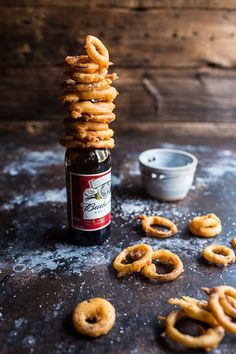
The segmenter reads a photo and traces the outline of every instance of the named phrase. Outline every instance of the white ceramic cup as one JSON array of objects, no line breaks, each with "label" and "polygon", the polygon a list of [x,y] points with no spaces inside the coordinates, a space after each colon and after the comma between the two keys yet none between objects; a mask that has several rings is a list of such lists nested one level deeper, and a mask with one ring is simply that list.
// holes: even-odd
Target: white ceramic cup
[{"label": "white ceramic cup", "polygon": [[154,198],[163,201],[177,201],[185,198],[192,184],[198,161],[194,155],[184,151],[172,149],[157,148],[144,151],[139,156],[139,163],[143,186],[147,193]]}]

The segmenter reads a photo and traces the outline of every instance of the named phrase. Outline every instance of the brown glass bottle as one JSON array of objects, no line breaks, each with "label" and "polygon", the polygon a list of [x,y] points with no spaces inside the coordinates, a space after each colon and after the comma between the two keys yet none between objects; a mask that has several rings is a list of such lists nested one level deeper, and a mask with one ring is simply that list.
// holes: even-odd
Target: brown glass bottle
[{"label": "brown glass bottle", "polygon": [[82,245],[95,245],[103,243],[109,237],[111,210],[111,157],[110,150],[104,149],[74,148],[68,148],[65,155],[66,182],[67,190],[68,227],[70,236],[75,243]]}]

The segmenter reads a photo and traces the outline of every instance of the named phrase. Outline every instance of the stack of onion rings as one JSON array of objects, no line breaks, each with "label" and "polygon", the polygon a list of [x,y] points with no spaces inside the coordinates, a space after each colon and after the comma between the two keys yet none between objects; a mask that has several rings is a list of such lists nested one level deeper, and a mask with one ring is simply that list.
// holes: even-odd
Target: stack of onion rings
[{"label": "stack of onion rings", "polygon": [[[65,131],[65,136],[59,141],[63,146],[68,147],[114,148],[113,132],[108,126],[104,129],[90,130],[79,129],[84,122],[100,124],[109,123],[115,120],[115,115],[112,113],[115,106],[113,102],[118,94],[117,90],[111,86],[112,82],[118,78],[117,73],[108,74],[108,67],[112,64],[109,60],[109,53],[101,41],[94,36],[88,35],[85,39],[85,48],[88,55],[70,56],[65,57],[65,62],[67,69],[66,74],[68,78],[63,84],[64,92],[61,97],[61,101],[70,114],[70,118],[64,119]],[[77,124],[71,129],[72,120]]]},{"label": "stack of onion rings", "polygon": [[189,229],[191,233],[197,236],[206,237],[214,237],[220,233],[222,229],[221,223],[220,219],[214,214],[213,213],[203,216],[198,216],[193,218],[189,225]]}]

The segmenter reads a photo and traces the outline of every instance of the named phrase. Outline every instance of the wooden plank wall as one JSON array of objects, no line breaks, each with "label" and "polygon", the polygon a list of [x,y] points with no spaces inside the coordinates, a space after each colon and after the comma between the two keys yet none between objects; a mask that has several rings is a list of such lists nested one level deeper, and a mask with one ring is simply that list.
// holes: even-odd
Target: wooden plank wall
[{"label": "wooden plank wall", "polygon": [[58,103],[59,85],[63,78],[63,60],[66,55],[80,53],[83,49],[83,38],[88,32],[101,38],[109,49],[111,58],[120,77],[116,85],[120,93],[117,101],[117,114],[121,122],[185,121],[234,122],[236,114],[236,0],[68,0],[1,0],[0,7],[0,67],[2,73],[0,83],[0,111],[2,120],[14,119],[21,120],[61,119],[65,114]]}]

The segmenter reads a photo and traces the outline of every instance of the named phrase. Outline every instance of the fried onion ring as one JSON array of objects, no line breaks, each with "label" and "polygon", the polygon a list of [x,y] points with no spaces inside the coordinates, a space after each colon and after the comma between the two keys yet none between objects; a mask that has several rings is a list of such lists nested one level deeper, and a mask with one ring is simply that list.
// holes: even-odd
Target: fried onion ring
[{"label": "fried onion ring", "polygon": [[109,87],[110,84],[112,84],[112,80],[108,78],[107,78],[95,83],[81,84],[77,83],[73,80],[72,79],[68,79],[63,83],[62,84],[62,88],[63,86],[66,90],[66,92],[70,92],[71,91],[76,92],[87,91],[97,89],[103,89]]},{"label": "fried onion ring", "polygon": [[[134,272],[140,272],[141,269],[146,265],[151,263],[152,257],[152,249],[149,245],[145,244],[136,244],[138,245],[131,246],[125,249],[121,252],[118,254],[113,263],[113,267],[115,268],[118,273],[117,272],[117,277],[121,277],[127,274],[130,274]],[[124,261],[126,261],[127,257],[132,257],[130,258],[135,259],[133,263],[129,263],[125,264]],[[138,252],[141,256],[137,257]]]},{"label": "fried onion ring", "polygon": [[108,65],[109,61],[109,55],[108,51],[102,42],[96,37],[91,35],[87,35],[85,38],[85,48],[88,55],[92,60],[100,65]]},{"label": "fried onion ring", "polygon": [[204,216],[198,216],[193,218],[189,225],[189,229],[191,233],[197,236],[206,237],[214,237],[219,234],[222,230],[221,222],[220,220],[215,214],[211,213]]},{"label": "fried onion ring", "polygon": [[232,248],[236,249],[236,237],[232,239],[230,243],[232,247]]},{"label": "fried onion ring", "polygon": [[112,129],[108,129],[103,131],[92,131],[81,128],[82,129],[65,129],[66,136],[67,135],[72,135],[75,139],[87,141],[92,142],[97,142],[103,140],[109,140],[114,135],[114,131]]},{"label": "fried onion ring", "polygon": [[[139,218],[141,221],[142,228],[144,232],[151,236],[163,238],[166,238],[171,236],[177,233],[177,228],[175,224],[171,221],[170,220],[160,216],[149,216],[141,215]],[[157,225],[166,227],[170,230],[166,231],[158,230],[152,227],[151,225]]]},{"label": "fried onion ring", "polygon": [[115,146],[114,139],[112,138],[108,139],[110,140],[92,141],[84,141],[76,139],[75,140],[73,136],[63,136],[65,137],[59,140],[61,141],[59,141],[61,145],[67,148],[87,148],[106,149],[111,149]]},{"label": "fried onion ring", "polygon": [[158,274],[156,271],[156,267],[154,263],[152,263],[149,265],[145,265],[141,271],[143,275],[151,279],[154,279],[162,282],[166,282],[171,281],[175,279],[181,275],[184,271],[183,264],[179,257],[175,254],[169,251],[164,249],[160,249],[153,252],[152,257],[152,261],[157,260],[161,261],[163,263],[169,263],[173,265],[174,265],[174,269],[169,273],[163,274]]},{"label": "fried onion ring", "polygon": [[64,93],[61,98],[61,102],[64,104],[71,103],[75,103],[79,101],[80,100],[90,100],[95,99],[93,100],[100,101],[111,102],[115,99],[118,94],[118,92],[115,88],[110,86],[110,87],[104,89],[96,90],[98,89],[88,90],[90,91],[74,92],[75,91]]},{"label": "fried onion ring", "polygon": [[83,102],[74,103],[67,106],[66,106],[71,113],[72,118],[76,118],[75,119],[79,117],[83,114],[101,114],[112,113],[112,112],[115,107],[115,105],[111,102],[96,102],[94,103],[90,101],[81,101]]},{"label": "fried onion ring", "polygon": [[79,70],[79,68],[75,71],[71,71],[65,73],[70,77],[70,78],[77,82],[82,83],[94,83],[104,79],[106,77],[107,73],[107,69],[103,67],[97,71],[93,73],[84,73]]},{"label": "fried onion ring", "polygon": [[89,122],[80,122],[73,120],[74,121],[70,121],[70,123],[66,123],[65,126],[78,131],[84,130],[95,131],[104,131],[109,129],[109,128],[108,124],[95,123]]},{"label": "fried onion ring", "polygon": [[210,293],[209,300],[209,308],[217,320],[220,325],[227,331],[231,333],[236,333],[236,323],[233,323],[229,317],[228,318],[227,314],[234,318],[236,318],[235,307],[232,306],[229,301],[228,298],[229,297],[236,299],[236,289],[232,287],[228,286],[218,286],[220,287],[213,288]]},{"label": "fried onion ring", "polygon": [[73,312],[72,318],[74,326],[78,332],[84,335],[92,337],[98,337],[105,334],[109,332],[113,326],[115,322],[116,315],[115,310],[112,304],[106,300],[101,298],[93,298],[88,300],[83,301],[76,306]]},{"label": "fried onion ring", "polygon": [[[204,334],[197,337],[181,333],[175,326],[175,325],[180,318],[188,316],[183,310],[172,311],[165,319],[166,329],[163,335],[170,338],[174,341],[186,347],[191,348],[202,348],[208,351],[213,349],[217,347],[224,336],[224,329],[218,325],[213,328],[209,328],[204,330]],[[201,321],[204,322],[206,321]]]},{"label": "fried onion ring", "polygon": [[210,245],[204,249],[202,254],[205,259],[213,263],[220,264],[226,266],[230,263],[235,262],[235,255],[233,251],[229,248],[223,245]]},{"label": "fried onion ring", "polygon": [[98,90],[96,89],[85,91],[80,92],[79,97],[81,99],[85,100],[89,100],[94,99],[98,101],[112,102],[116,97],[118,94],[118,92],[114,87],[110,86],[110,87]]},{"label": "fried onion ring", "polygon": [[96,72],[99,68],[99,64],[92,61],[91,60],[87,55],[81,55],[79,56],[67,56],[65,59],[65,63],[70,67],[76,70],[77,69],[79,69],[80,72],[88,73],[92,73]]},{"label": "fried onion ring", "polygon": [[182,299],[174,298],[170,298],[168,301],[169,304],[177,305],[181,307],[188,316],[194,319],[204,322],[208,323],[209,325],[214,327],[218,325],[218,323],[212,313],[208,311],[208,303],[209,302],[200,300],[186,296],[182,296]]},{"label": "fried onion ring", "polygon": [[110,123],[115,120],[115,114],[113,113],[109,113],[105,114],[99,114],[95,115],[91,114],[83,114],[78,118],[76,120],[71,118],[65,118],[64,120],[64,124],[69,126],[70,124],[78,122],[85,122],[102,123],[106,123],[106,124]]}]

